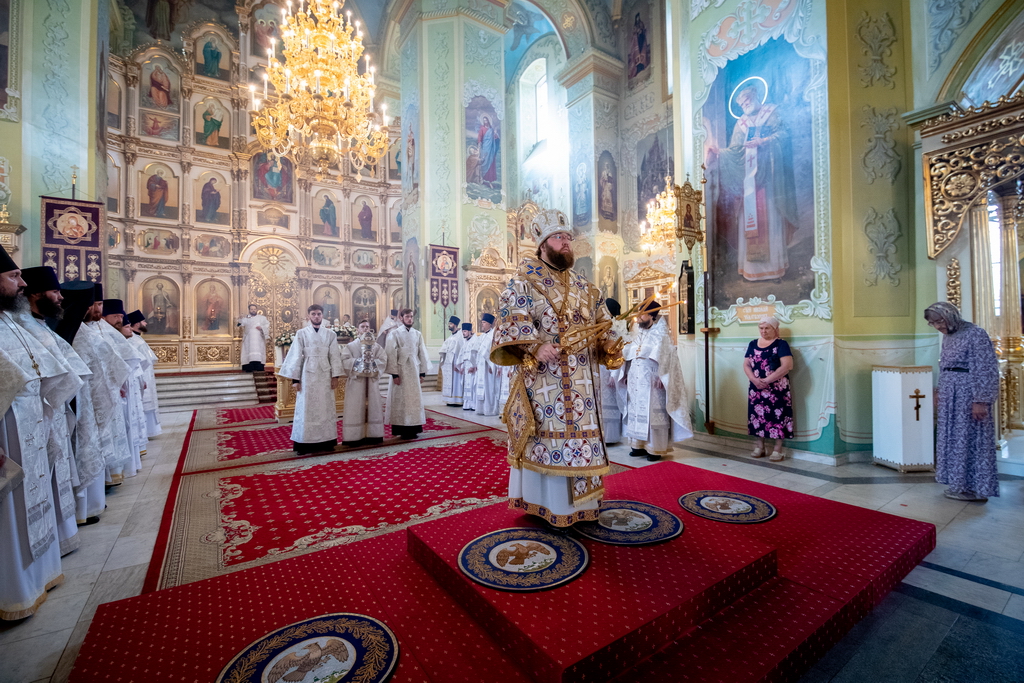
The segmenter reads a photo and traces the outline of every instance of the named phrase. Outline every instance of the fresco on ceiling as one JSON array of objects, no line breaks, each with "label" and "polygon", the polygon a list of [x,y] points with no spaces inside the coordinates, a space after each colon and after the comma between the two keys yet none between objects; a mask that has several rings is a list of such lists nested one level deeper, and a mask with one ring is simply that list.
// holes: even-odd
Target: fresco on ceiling
[{"label": "fresco on ceiling", "polygon": [[521,60],[530,46],[542,37],[555,32],[555,28],[544,13],[532,4],[521,0],[516,0],[511,5],[506,14],[513,22],[512,28],[505,35],[505,68],[506,86],[511,83]]},{"label": "fresco on ceiling", "polygon": [[810,105],[806,97],[811,78],[810,60],[798,55],[785,39],[775,39],[729,62],[717,75],[702,110],[703,126],[708,136],[705,142],[705,162],[707,169],[707,222],[711,244],[712,304],[724,310],[741,298],[774,296],[783,302],[807,300],[815,284],[811,263],[814,252],[813,126]]}]

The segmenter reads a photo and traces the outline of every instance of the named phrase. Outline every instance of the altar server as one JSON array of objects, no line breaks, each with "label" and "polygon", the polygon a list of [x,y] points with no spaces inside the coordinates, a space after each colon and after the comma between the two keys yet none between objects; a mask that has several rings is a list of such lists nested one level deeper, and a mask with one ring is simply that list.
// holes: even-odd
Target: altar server
[{"label": "altar server", "polygon": [[496,416],[500,414],[502,407],[500,400],[501,388],[501,368],[490,360],[490,352],[493,336],[493,324],[495,319],[492,314],[484,313],[481,318],[481,327],[482,333],[476,340],[474,362],[476,370],[475,375],[476,388],[475,392],[476,410],[479,415],[488,416]]},{"label": "altar server", "polygon": [[18,267],[0,245],[0,378],[0,476],[0,620],[16,620],[31,616],[46,599],[47,590],[63,582],[55,511],[47,449],[47,426],[44,416],[44,400],[56,406],[66,399],[62,389],[67,371],[13,319],[10,313],[26,303],[22,293],[25,286]]},{"label": "altar server", "polygon": [[630,455],[634,457],[645,457],[650,461],[656,461],[670,453],[672,443],[691,438],[693,434],[686,402],[685,389],[681,367],[665,318],[659,318],[658,302],[650,302],[640,314],[634,335],[623,351],[623,356],[628,363],[626,374],[627,391],[627,404],[625,432],[632,449]]},{"label": "altar server", "polygon": [[463,376],[463,410],[476,410],[476,368],[475,359],[483,353],[479,341],[480,336],[474,334],[472,323],[462,323],[463,342],[455,368]]},{"label": "altar server", "polygon": [[314,303],[307,310],[308,324],[296,333],[278,374],[292,380],[296,395],[296,403],[291,438],[296,453],[303,454],[333,450],[337,443],[337,416],[335,392],[339,379],[344,373],[341,354],[335,332],[323,327],[323,307]]},{"label": "altar server", "polygon": [[270,329],[269,322],[265,316],[258,313],[258,306],[250,303],[248,307],[248,314],[238,320],[237,326],[242,328],[243,339],[242,344],[242,369],[246,372],[252,372],[263,371],[266,360],[266,344]]},{"label": "altar server", "polygon": [[60,305],[63,300],[55,271],[51,267],[43,266],[23,270],[22,276],[26,283],[25,294],[29,307],[15,315],[15,320],[33,337],[34,342],[46,349],[67,372],[67,397],[62,404],[44,404],[44,414],[49,424],[47,449],[52,468],[51,479],[58,523],[58,538],[62,557],[80,547],[76,517],[75,487],[80,486],[83,477],[90,480],[103,472],[103,462],[100,453],[83,453],[82,466],[89,470],[81,472],[74,451],[71,436],[76,426],[76,417],[71,405],[85,385],[85,379],[92,373],[72,347],[45,324],[46,319],[56,320],[63,314]]},{"label": "altar server", "polygon": [[[613,370],[601,365],[600,372],[602,411],[602,430],[606,444],[615,444],[622,440],[622,423],[627,401],[625,382],[625,366]],[[612,323],[612,330],[618,338],[626,338],[628,334],[627,321],[614,319]],[[621,305],[614,299],[608,298],[605,302],[609,312],[615,318],[621,314]]]},{"label": "altar server", "polygon": [[162,428],[159,418],[159,411],[155,372],[155,365],[159,360],[142,336],[149,329],[145,316],[139,309],[127,315],[127,325],[132,332],[131,336],[125,335],[133,346],[137,354],[142,360],[144,387],[142,394],[143,407],[145,415],[148,438],[154,438],[162,433]]},{"label": "altar server", "polygon": [[344,371],[347,376],[342,427],[343,431],[343,445],[350,446],[382,443],[384,435],[383,402],[379,387],[379,379],[386,365],[386,353],[376,342],[376,336],[371,329],[369,321],[364,319],[359,323],[356,339],[342,347],[341,354]]},{"label": "altar server", "polygon": [[450,336],[443,344],[440,350],[440,373],[442,377],[442,396],[448,406],[461,406],[463,402],[463,383],[464,375],[457,368],[458,359],[465,342],[458,317],[451,316],[448,325]]},{"label": "altar server", "polygon": [[[63,313],[58,324],[58,333],[73,349],[91,373],[83,378],[85,384],[76,396],[75,405],[76,422],[73,434],[73,443],[79,481],[75,487],[76,521],[79,526],[98,522],[105,507],[105,492],[106,470],[115,453],[110,433],[110,416],[117,405],[114,401],[115,381],[109,374],[113,364],[105,364],[98,356],[96,345],[88,340],[93,331],[82,323],[93,307],[95,292],[95,284],[85,281],[69,281],[61,285]],[[78,325],[70,322],[77,319]]]},{"label": "altar server", "polygon": [[392,376],[393,380],[389,390],[385,419],[385,423],[392,425],[392,434],[404,439],[413,439],[421,432],[425,419],[419,379],[429,371],[430,363],[422,334],[412,327],[414,315],[412,309],[402,309],[400,316],[401,325],[388,333],[385,349],[387,362],[385,371]]},{"label": "altar server", "polygon": [[399,319],[399,311],[395,309],[391,309],[389,318],[385,320],[377,334],[377,342],[383,349],[386,345],[386,340],[389,332],[400,327],[401,323]]}]

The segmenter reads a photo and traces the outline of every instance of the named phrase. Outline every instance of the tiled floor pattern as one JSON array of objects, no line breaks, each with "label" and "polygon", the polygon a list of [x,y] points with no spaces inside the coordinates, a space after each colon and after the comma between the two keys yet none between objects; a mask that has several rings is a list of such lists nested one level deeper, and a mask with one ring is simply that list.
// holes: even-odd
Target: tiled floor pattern
[{"label": "tiled floor pattern", "polygon": [[[779,487],[934,523],[938,530],[938,547],[874,612],[860,624],[805,676],[802,683],[843,682],[1024,681],[1024,477],[1003,477],[1000,497],[983,504],[948,500],[930,474],[902,474],[862,462],[836,467],[794,459],[777,464],[749,458],[749,447],[739,443],[698,437],[675,449],[674,460]],[[140,473],[112,492],[101,523],[81,528],[83,547],[63,559],[66,583],[54,590],[36,615],[20,623],[0,624],[0,683],[65,682],[98,604],[140,594],[173,472],[192,412],[162,413],[164,434],[151,442]],[[436,392],[425,395],[427,407],[498,429],[503,427],[498,417],[486,417],[444,405]],[[646,460],[629,458],[627,446],[610,447],[611,460],[630,466],[646,466]]]}]

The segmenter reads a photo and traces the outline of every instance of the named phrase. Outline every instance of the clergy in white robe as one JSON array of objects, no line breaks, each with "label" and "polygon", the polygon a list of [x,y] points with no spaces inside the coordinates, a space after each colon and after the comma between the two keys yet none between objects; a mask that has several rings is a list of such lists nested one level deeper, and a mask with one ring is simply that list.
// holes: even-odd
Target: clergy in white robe
[{"label": "clergy in white robe", "polygon": [[248,315],[238,319],[237,326],[242,328],[242,349],[241,353],[242,369],[247,372],[263,371],[266,360],[266,344],[270,330],[270,324],[266,317],[258,312],[256,304],[250,304],[248,308]]},{"label": "clergy in white robe", "polygon": [[413,310],[403,309],[400,316],[402,325],[389,332],[385,346],[386,358],[386,372],[392,376],[386,409],[385,423],[392,425],[392,434],[403,439],[413,439],[421,432],[425,417],[419,380],[427,374],[430,364],[422,334],[413,327]]},{"label": "clergy in white robe", "polygon": [[145,384],[142,395],[143,407],[145,414],[148,438],[154,438],[162,433],[162,428],[159,418],[159,409],[155,373],[155,365],[159,360],[148,344],[142,337],[148,330],[148,324],[144,315],[139,309],[127,315],[127,323],[130,327],[133,335],[127,338],[133,345],[136,352],[143,362],[143,372]]},{"label": "clergy in white robe", "polygon": [[458,358],[456,367],[463,377],[463,410],[476,410],[477,404],[476,398],[477,376],[476,359],[485,352],[481,343],[481,335],[474,335],[472,323],[463,323],[463,330],[464,342]]},{"label": "clergy in white robe", "polygon": [[463,394],[464,374],[457,369],[457,361],[465,342],[459,318],[452,316],[449,320],[450,337],[444,342],[440,350],[439,365],[439,373],[442,379],[442,396],[448,406],[461,406],[463,402]]},{"label": "clergy in white robe", "polygon": [[476,387],[475,392],[476,411],[479,415],[488,416],[496,416],[500,414],[501,408],[500,396],[501,390],[501,368],[490,360],[490,349],[492,344],[494,316],[485,312],[482,316],[481,325],[482,333],[477,341],[478,352],[474,357],[476,371],[475,376]]},{"label": "clergy in white robe", "polygon": [[69,281],[61,285],[63,315],[58,323],[57,332],[86,366],[90,374],[82,375],[85,383],[74,401],[75,423],[72,439],[79,482],[75,485],[76,521],[78,525],[96,524],[105,508],[105,487],[107,460],[114,450],[109,431],[109,416],[115,405],[111,388],[120,384],[102,374],[111,368],[98,357],[96,345],[89,342],[90,330],[83,323],[94,303],[95,285],[86,281]]},{"label": "clergy in white robe", "polygon": [[[58,536],[61,557],[80,547],[76,515],[75,489],[81,482],[71,436],[75,428],[76,418],[71,405],[84,386],[84,378],[90,376],[91,372],[75,351],[43,322],[45,318],[58,319],[62,312],[60,305],[63,299],[55,270],[47,265],[23,270],[22,275],[27,284],[25,291],[28,308],[14,315],[16,322],[32,336],[33,340],[49,352],[67,373],[67,396],[61,404],[44,404],[44,413],[49,424],[48,441],[48,453],[52,467],[51,481],[58,523]],[[102,460],[94,456],[96,471],[84,475],[96,475],[102,468]]]},{"label": "clergy in white robe", "polygon": [[[614,444],[622,441],[622,426],[627,400],[624,380],[625,374],[625,366],[613,369],[605,366],[600,366],[600,374],[603,434],[606,444]],[[627,321],[615,319],[612,328],[617,337],[625,339],[628,335]],[[619,316],[621,312],[621,305],[614,299],[608,298],[605,302],[611,316]]]},{"label": "clergy in white robe", "polygon": [[383,349],[386,345],[386,340],[389,332],[401,326],[398,313],[400,312],[395,309],[391,309],[389,318],[385,320],[377,334],[377,342]]},{"label": "clergy in white robe", "polygon": [[46,599],[47,590],[63,582],[47,445],[47,426],[44,416],[44,403],[59,404],[64,397],[61,388],[67,376],[65,369],[23,329],[14,321],[9,312],[26,303],[21,291],[25,284],[16,265],[0,245],[0,620],[16,620],[31,616]]},{"label": "clergy in white robe", "polygon": [[114,351],[130,366],[131,372],[124,386],[125,390],[122,402],[132,459],[125,465],[121,474],[125,477],[134,477],[141,468],[141,458],[147,450],[148,440],[144,411],[141,398],[144,381],[142,377],[142,360],[121,332],[124,322],[124,313],[123,301],[116,299],[104,299],[103,304],[103,316],[96,326]]},{"label": "clergy in white robe", "polygon": [[343,434],[343,445],[351,446],[383,443],[384,435],[383,402],[379,387],[379,379],[386,366],[386,353],[376,342],[376,336],[370,328],[368,319],[359,322],[356,340],[341,347],[342,364],[346,377],[346,385],[342,426]]},{"label": "clergy in white robe", "polygon": [[[632,450],[630,456],[645,457],[650,461],[656,461],[670,453],[672,443],[687,439],[693,436],[681,366],[665,318],[660,318],[657,310],[651,311],[645,309],[640,315],[634,335],[626,346],[623,355],[627,362],[626,381],[628,397],[625,432]],[[652,302],[647,309],[656,308],[659,304]]]},{"label": "clergy in white robe", "polygon": [[323,319],[323,307],[314,303],[307,309],[309,324],[298,331],[278,373],[282,376],[291,379],[296,392],[296,404],[291,437],[296,453],[303,454],[333,450],[337,443],[337,417],[335,392],[339,379],[344,373],[340,348],[334,331],[321,326]]}]

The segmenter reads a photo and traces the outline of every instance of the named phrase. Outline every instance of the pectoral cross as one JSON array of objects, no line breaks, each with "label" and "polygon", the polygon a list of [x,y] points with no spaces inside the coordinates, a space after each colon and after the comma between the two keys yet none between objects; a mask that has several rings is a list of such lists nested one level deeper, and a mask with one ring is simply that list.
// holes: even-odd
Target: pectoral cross
[{"label": "pectoral cross", "polygon": [[914,408],[915,412],[915,421],[920,421],[920,413],[921,405],[920,400],[927,396],[919,391],[921,390],[915,387],[915,393],[908,397],[915,400],[915,404]]}]

